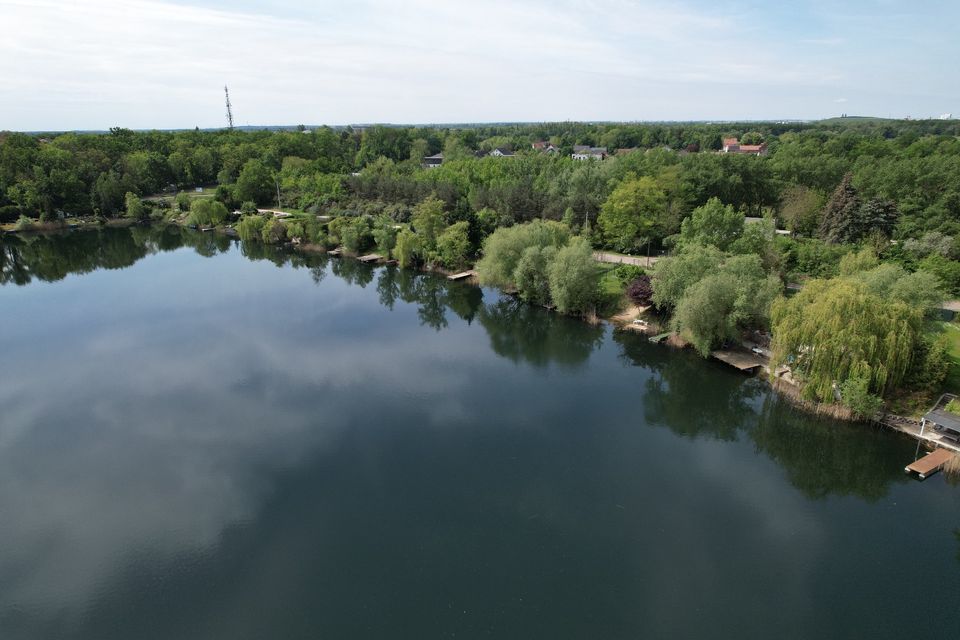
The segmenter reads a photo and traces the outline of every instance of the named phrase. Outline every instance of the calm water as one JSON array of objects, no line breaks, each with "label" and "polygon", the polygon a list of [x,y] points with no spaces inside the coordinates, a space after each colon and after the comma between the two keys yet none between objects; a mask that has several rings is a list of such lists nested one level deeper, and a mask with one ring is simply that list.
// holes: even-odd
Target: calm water
[{"label": "calm water", "polygon": [[134,229],[0,240],[0,529],[0,638],[122,639],[365,638],[743,638],[956,637],[960,632],[960,492],[941,475],[920,484],[903,476],[915,445],[893,434],[812,419],[779,402],[760,383],[693,356],[518,304],[496,292],[388,268],[289,255],[177,230]]}]

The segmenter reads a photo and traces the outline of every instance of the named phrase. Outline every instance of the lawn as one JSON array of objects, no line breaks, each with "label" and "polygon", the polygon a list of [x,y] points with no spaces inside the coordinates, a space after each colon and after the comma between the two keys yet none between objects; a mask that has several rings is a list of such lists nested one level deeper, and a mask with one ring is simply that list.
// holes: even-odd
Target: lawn
[{"label": "lawn", "polygon": [[960,325],[950,322],[937,322],[939,329],[937,333],[946,337],[947,341],[950,364],[947,375],[942,388],[943,392],[956,393],[960,392]]}]

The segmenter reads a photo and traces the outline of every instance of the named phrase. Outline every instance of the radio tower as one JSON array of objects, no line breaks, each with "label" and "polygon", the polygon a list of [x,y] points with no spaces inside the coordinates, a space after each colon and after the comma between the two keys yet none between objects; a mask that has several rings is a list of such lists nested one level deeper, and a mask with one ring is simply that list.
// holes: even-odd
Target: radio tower
[{"label": "radio tower", "polygon": [[231,131],[234,127],[234,123],[228,88],[225,84],[224,88],[225,94],[226,110],[226,114],[229,128]]}]

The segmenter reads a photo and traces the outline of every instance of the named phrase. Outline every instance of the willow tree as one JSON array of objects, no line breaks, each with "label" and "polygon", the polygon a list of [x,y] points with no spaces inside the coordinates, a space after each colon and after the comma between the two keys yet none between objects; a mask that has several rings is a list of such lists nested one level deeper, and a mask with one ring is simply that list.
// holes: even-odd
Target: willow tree
[{"label": "willow tree", "polygon": [[792,299],[781,298],[774,302],[771,312],[773,335],[773,366],[790,363],[794,373],[804,384],[803,394],[810,399],[833,400],[837,390],[849,379],[865,379],[870,392],[882,396],[902,382],[911,363],[914,347],[920,338],[921,311],[901,302],[882,299],[871,293],[864,283],[848,279],[812,280]]}]

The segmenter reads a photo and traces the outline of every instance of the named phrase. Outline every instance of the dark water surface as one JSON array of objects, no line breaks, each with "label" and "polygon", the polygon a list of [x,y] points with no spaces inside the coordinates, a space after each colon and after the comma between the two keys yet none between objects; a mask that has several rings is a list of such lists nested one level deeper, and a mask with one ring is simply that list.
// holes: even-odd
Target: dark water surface
[{"label": "dark water surface", "polygon": [[688,354],[526,307],[496,293],[434,277],[333,259],[294,256],[181,230],[134,229],[0,240],[0,505],[0,638],[168,639],[321,638],[883,638],[960,636],[960,489],[939,476],[922,483],[904,477],[903,466],[914,459],[914,443],[894,434],[810,418],[779,401],[760,383]]}]

